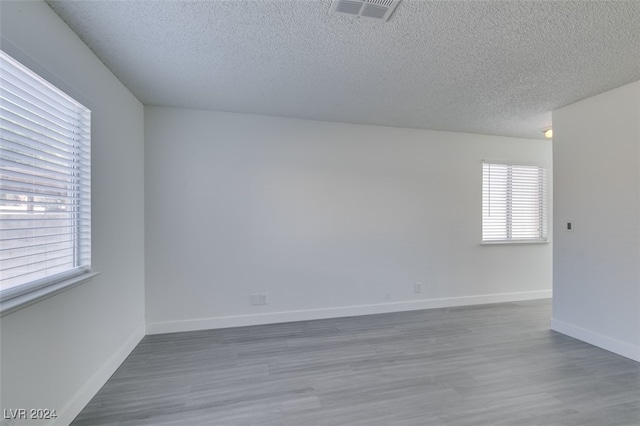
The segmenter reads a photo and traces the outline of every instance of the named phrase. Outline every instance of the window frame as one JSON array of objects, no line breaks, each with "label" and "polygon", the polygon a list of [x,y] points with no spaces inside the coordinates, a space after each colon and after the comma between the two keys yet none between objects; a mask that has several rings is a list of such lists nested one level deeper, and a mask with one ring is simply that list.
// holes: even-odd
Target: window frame
[{"label": "window frame", "polygon": [[[76,265],[64,271],[16,285],[0,291],[0,316],[3,316],[83,283],[88,282],[100,273],[92,270],[90,256],[88,264],[82,265]],[[86,110],[89,114],[89,122],[87,139],[89,148],[91,144],[91,109],[88,102],[80,96],[71,88],[9,42],[2,38],[2,53],[6,55],[43,81],[54,90],[59,92]],[[88,221],[89,237],[91,233],[91,210],[90,205],[88,211],[89,216]],[[91,159],[89,154],[89,168],[86,172],[90,175]],[[80,224],[74,226],[74,232],[81,228]],[[91,195],[91,184],[89,183],[86,187]],[[89,239],[88,246],[91,251],[91,243]]]},{"label": "window frame", "polygon": [[[507,245],[516,244],[520,245],[535,244],[550,244],[549,227],[549,198],[548,183],[549,177],[548,168],[540,164],[516,161],[486,160],[482,160],[481,175],[481,245]],[[507,238],[497,239],[485,239],[485,165],[494,165],[510,167],[519,167],[536,168],[543,173],[543,180],[540,187],[537,192],[537,197],[539,201],[538,210],[543,209],[538,216],[538,220],[542,228],[541,237],[537,238],[513,238],[512,219],[512,212],[513,208],[512,201],[507,201],[507,217],[506,229]],[[506,191],[512,193],[513,189],[512,183],[506,183],[510,186]]]}]

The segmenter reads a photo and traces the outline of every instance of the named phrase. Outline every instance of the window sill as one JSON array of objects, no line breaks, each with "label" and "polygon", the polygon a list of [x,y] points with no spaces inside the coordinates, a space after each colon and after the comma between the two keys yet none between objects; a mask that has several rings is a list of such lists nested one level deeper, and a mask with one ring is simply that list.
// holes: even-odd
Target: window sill
[{"label": "window sill", "polygon": [[532,245],[545,244],[549,244],[552,242],[549,240],[502,240],[498,241],[485,241],[481,242],[481,245],[485,245],[489,246],[494,245]]},{"label": "window sill", "polygon": [[53,296],[57,294],[92,280],[95,276],[99,275],[99,272],[87,272],[80,275],[75,276],[31,292],[5,300],[0,301],[0,317],[4,316]]}]

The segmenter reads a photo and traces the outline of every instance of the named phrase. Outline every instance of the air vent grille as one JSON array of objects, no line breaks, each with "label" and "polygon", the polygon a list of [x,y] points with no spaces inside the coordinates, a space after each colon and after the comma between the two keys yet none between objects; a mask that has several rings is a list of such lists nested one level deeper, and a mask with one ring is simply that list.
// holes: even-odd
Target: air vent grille
[{"label": "air vent grille", "polygon": [[380,6],[365,3],[364,7],[363,7],[361,12],[361,16],[370,18],[379,19],[383,19],[389,8]]},{"label": "air vent grille", "polygon": [[395,1],[391,0],[368,0],[368,2],[367,3],[385,6],[386,7],[390,7],[393,3]]},{"label": "air vent grille", "polygon": [[348,16],[354,18],[361,18],[372,19],[382,21],[387,21],[401,0],[333,0],[331,8],[331,13],[337,15]]},{"label": "air vent grille", "polygon": [[361,1],[346,0],[342,0],[337,2],[336,11],[340,13],[348,14],[357,15],[359,14],[363,4]]}]

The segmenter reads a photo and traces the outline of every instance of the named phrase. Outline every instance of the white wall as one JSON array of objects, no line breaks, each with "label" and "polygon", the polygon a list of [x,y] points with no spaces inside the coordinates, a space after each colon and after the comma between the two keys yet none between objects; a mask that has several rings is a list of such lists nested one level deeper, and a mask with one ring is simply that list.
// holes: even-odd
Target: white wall
[{"label": "white wall", "polygon": [[[153,333],[476,303],[551,297],[551,245],[481,246],[481,159],[506,160],[541,164],[551,169],[551,145],[549,141],[319,122],[193,110],[145,107],[147,331]],[[251,293],[268,292],[269,305],[251,306]],[[423,293],[414,293],[414,283],[423,282]]]},{"label": "white wall", "polygon": [[[559,109],[553,113],[554,140],[554,180],[556,229],[554,247],[554,299],[552,328],[556,330],[636,360],[640,361],[640,81]],[[574,221],[574,232],[564,230],[567,221]]]},{"label": "white wall", "polygon": [[[44,2],[13,2],[1,1],[1,25],[2,48],[24,63],[64,87],[92,110],[93,196],[93,269],[102,273],[90,282],[3,317],[0,321],[1,339],[1,408],[39,408],[56,409],[60,417],[56,424],[68,424],[105,381],[144,334],[144,123],[142,106]],[[40,425],[47,423],[42,421],[34,421]]]}]

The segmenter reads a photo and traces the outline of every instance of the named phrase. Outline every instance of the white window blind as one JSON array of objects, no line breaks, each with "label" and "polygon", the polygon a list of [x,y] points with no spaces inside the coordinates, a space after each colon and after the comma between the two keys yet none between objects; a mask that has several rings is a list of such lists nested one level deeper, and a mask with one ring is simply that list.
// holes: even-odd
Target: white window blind
[{"label": "white window blind", "polygon": [[89,270],[91,262],[90,143],[90,111],[80,104],[0,50],[0,278],[0,297],[6,299],[27,293]]},{"label": "white window blind", "polygon": [[502,241],[521,242],[547,241],[546,192],[546,172],[544,168],[535,166],[504,164],[483,162],[482,241],[487,242],[498,242]]}]

